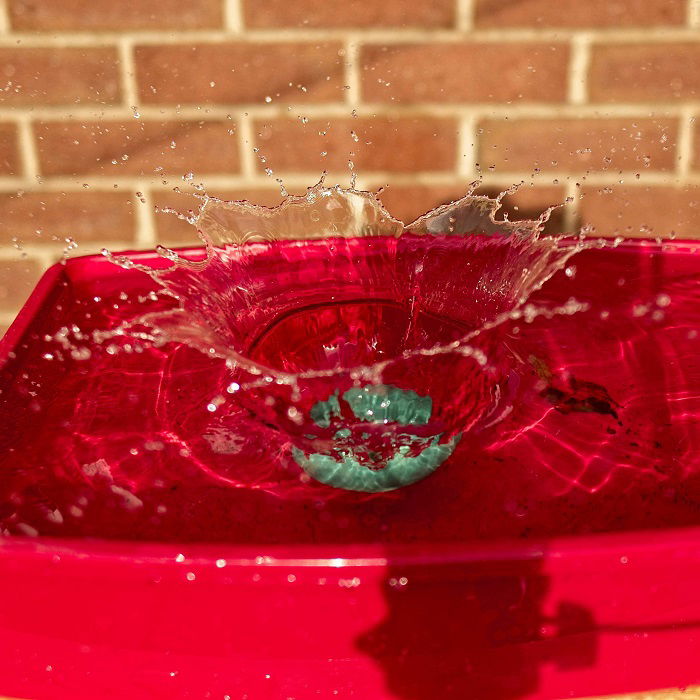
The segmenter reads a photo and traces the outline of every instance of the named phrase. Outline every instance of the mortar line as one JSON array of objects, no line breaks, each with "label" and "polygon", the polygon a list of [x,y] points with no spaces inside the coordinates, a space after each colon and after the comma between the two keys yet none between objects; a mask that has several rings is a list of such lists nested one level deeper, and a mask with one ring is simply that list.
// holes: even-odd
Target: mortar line
[{"label": "mortar line", "polygon": [[[54,255],[62,250],[60,246],[35,246],[23,244],[21,249],[14,248],[6,245],[0,246],[0,260],[4,262],[11,261],[22,262],[34,259],[39,260],[43,263],[46,257],[48,247],[49,253]],[[23,253],[27,257],[20,257]]]},{"label": "mortar line", "polygon": [[[679,184],[675,172],[661,173],[647,173],[638,181],[636,177],[637,171],[585,174],[581,172],[552,172],[540,173],[535,177],[532,172],[508,172],[494,173],[487,171],[483,173],[484,184],[499,183],[508,186],[521,182],[543,187],[556,186],[552,179],[557,179],[561,183],[572,178],[583,185],[602,186],[617,186],[621,185],[633,187],[660,186],[674,186]],[[399,173],[375,173],[365,173],[365,180],[371,183],[385,180],[395,185],[428,184],[448,184],[460,181],[456,174],[445,173],[437,174],[420,173],[413,175],[403,175]],[[700,173],[690,172],[685,181],[688,184],[700,184]]]},{"label": "mortar line", "polygon": [[238,125],[239,145],[241,165],[241,173],[244,179],[249,180],[255,179],[257,175],[256,160],[254,149],[255,143],[252,121],[249,115],[245,114],[239,116]]},{"label": "mortar line", "polygon": [[683,179],[690,173],[693,156],[695,115],[692,109],[686,108],[681,115],[677,139],[677,164],[676,171],[678,174],[679,178]]},{"label": "mortar line", "polygon": [[696,28],[700,27],[700,0],[689,0],[688,4],[687,13],[687,25],[692,28]]},{"label": "mortar line", "polygon": [[9,11],[5,0],[0,0],[0,34],[8,34],[11,30],[9,15]]},{"label": "mortar line", "polygon": [[59,260],[60,260],[65,250],[64,246],[53,250],[49,248],[39,251],[34,254],[41,262],[44,268],[48,268]]},{"label": "mortar line", "polygon": [[[512,184],[521,180],[544,186],[552,185],[551,179],[577,178],[589,184],[619,184],[620,179],[625,180],[625,185],[635,186],[656,185],[670,185],[678,182],[677,172],[646,172],[639,181],[636,177],[638,171],[604,172],[585,174],[580,171],[548,171],[539,173],[535,176],[532,172],[514,171],[496,173],[488,172],[482,173],[486,179]],[[44,178],[40,184],[22,181],[12,178],[0,178],[0,193],[15,193],[19,187],[27,192],[85,192],[84,184],[89,185],[90,190],[97,192],[115,192],[114,185],[118,184],[120,188],[137,190],[146,187],[153,191],[172,191],[174,186],[182,184],[180,179],[173,178],[164,185],[158,180],[149,181],[128,179],[119,179],[97,176],[93,178],[86,177],[79,181],[66,177]],[[411,183],[434,184],[459,182],[463,176],[452,170],[437,171],[419,171],[410,174],[384,171],[372,171],[361,173],[365,181],[387,180],[393,183]],[[253,187],[274,188],[274,181],[265,175],[256,173],[251,176],[241,175],[201,175],[205,188],[232,189]],[[285,182],[291,187],[306,187],[318,180],[321,171],[281,172]],[[329,184],[347,178],[347,171],[329,171],[326,180]],[[687,182],[700,183],[700,172],[689,172],[686,178]]]},{"label": "mortar line", "polygon": [[475,168],[478,156],[478,137],[476,131],[476,117],[465,117],[460,120],[457,147],[458,151],[457,156],[458,160],[456,170],[457,175],[463,178],[475,178]]},{"label": "mortar line", "polygon": [[[502,43],[541,42],[567,43],[582,30],[576,27],[536,28],[474,28],[471,12],[466,16],[470,23],[469,40],[476,43],[483,42]],[[670,43],[680,40],[700,41],[700,37],[690,27],[669,25],[644,28],[597,27],[588,31],[593,39],[608,42],[633,42],[648,41],[652,43]],[[465,39],[464,33],[453,29],[399,28],[395,27],[383,29],[362,29],[362,41],[368,43],[384,43],[399,44],[408,42],[429,43],[463,43]],[[306,29],[284,28],[283,34],[280,30],[253,29],[246,31],[246,41],[276,42],[284,35],[284,41],[318,41],[342,39],[347,34],[347,29]]]},{"label": "mortar line", "polygon": [[[459,118],[476,116],[483,119],[504,117],[559,118],[563,117],[601,119],[621,117],[646,119],[680,115],[685,107],[700,110],[700,99],[682,102],[662,102],[625,104],[607,103],[589,103],[578,105],[563,103],[543,103],[527,102],[517,105],[490,103],[473,103],[451,104],[427,102],[416,105],[395,105],[388,103],[365,102],[357,107],[358,117],[370,117],[378,114],[391,117]],[[252,119],[291,118],[286,102],[281,105],[243,104],[237,105],[212,105],[204,109],[193,106],[179,106],[169,104],[139,105],[140,119],[163,122],[171,120],[224,121],[230,114],[247,112]],[[76,106],[0,107],[0,119],[12,120],[26,116],[36,120],[71,122],[117,120],[121,121],[133,119],[133,111],[125,105],[103,106]],[[311,118],[347,117],[347,103],[335,102],[298,105],[296,109],[302,109]]]},{"label": "mortar line", "polygon": [[244,26],[243,14],[241,4],[241,0],[224,0],[224,25],[227,31],[233,34],[243,34]]},{"label": "mortar line", "polygon": [[[167,33],[151,30],[129,32],[129,40],[134,44],[163,45],[187,45],[193,43],[225,43],[233,40],[244,44],[269,43],[291,44],[307,42],[343,42],[347,36],[347,30],[330,28],[318,29],[286,28],[282,31],[275,29],[246,29],[244,34],[232,34],[233,30],[186,30]],[[111,31],[95,32],[63,32],[59,34],[18,32],[0,37],[0,45],[35,47],[103,47],[109,44],[116,44],[125,37],[123,33]],[[671,43],[681,41],[700,42],[695,26],[665,27],[645,28],[597,28],[588,32],[593,41],[647,43]],[[551,29],[510,28],[506,29],[475,29],[469,32],[469,41],[476,43],[540,43],[544,41],[565,44],[581,32],[575,28],[561,28]],[[392,28],[363,30],[361,35],[362,43],[399,44],[408,42],[449,44],[464,43],[464,32],[455,30],[433,29]]]},{"label": "mortar line", "polygon": [[[0,247],[0,260],[4,262],[27,262],[31,261],[38,262],[44,270],[61,258],[66,246],[60,246],[60,245],[48,247],[29,246],[23,245],[21,251],[15,248],[4,246]],[[27,257],[19,257],[23,252]]]},{"label": "mortar line", "polygon": [[[355,184],[355,189],[360,190],[369,190],[370,188],[363,174],[358,172],[356,177]],[[380,184],[377,188],[382,186]],[[347,179],[347,173],[346,176]]]},{"label": "mortar line", "polygon": [[[22,250],[4,246],[0,247],[0,262],[34,260],[47,267],[61,259],[65,249],[65,245],[47,244],[42,246],[36,245],[23,245]],[[136,247],[136,242],[105,238],[98,241],[88,241],[83,244],[78,241],[79,247],[71,253],[71,257],[97,253],[104,248],[113,251]],[[27,254],[25,258],[20,258],[20,252]]]},{"label": "mortar line", "polygon": [[23,166],[24,180],[31,182],[37,182],[40,175],[40,170],[38,156],[32,128],[30,121],[26,117],[17,120],[18,134],[18,142]]},{"label": "mortar line", "polygon": [[563,208],[563,226],[565,232],[573,232],[578,228],[579,214],[579,204],[580,190],[576,185],[576,180],[572,178],[566,181],[565,190],[565,198],[570,198],[573,200]]},{"label": "mortar line", "polygon": [[581,33],[574,36],[571,42],[571,52],[569,60],[568,72],[567,101],[573,105],[579,105],[587,102],[587,76],[590,62],[591,52],[591,47],[589,35]]},{"label": "mortar line", "polygon": [[19,306],[16,312],[0,312],[0,325],[7,326],[11,325],[14,321],[19,311]]},{"label": "mortar line", "polygon": [[349,35],[345,43],[345,52],[344,75],[345,83],[348,87],[346,94],[346,103],[354,108],[360,105],[361,99],[361,82],[359,60],[359,40],[353,35]]},{"label": "mortar line", "polygon": [[[129,108],[138,106],[139,98],[136,77],[136,71],[133,53],[133,46],[130,39],[122,38],[118,44],[120,75],[123,92],[123,100]],[[135,116],[132,112],[131,117]]]},{"label": "mortar line", "polygon": [[[138,247],[155,248],[157,238],[154,217],[154,205],[151,196],[150,188],[142,184],[137,191],[135,195],[135,200],[133,204],[136,223],[136,232],[134,242]],[[142,198],[146,202],[141,202]]]},{"label": "mortar line", "polygon": [[465,33],[472,31],[474,26],[474,4],[473,0],[456,0],[456,27],[457,31]]}]

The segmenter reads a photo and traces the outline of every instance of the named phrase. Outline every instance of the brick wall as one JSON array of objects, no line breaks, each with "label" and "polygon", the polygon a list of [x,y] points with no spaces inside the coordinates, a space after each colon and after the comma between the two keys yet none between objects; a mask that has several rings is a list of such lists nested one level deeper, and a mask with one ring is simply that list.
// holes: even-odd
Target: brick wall
[{"label": "brick wall", "polygon": [[433,205],[458,197],[468,182],[482,176],[484,191],[497,191],[520,181],[526,184],[509,200],[510,215],[531,213],[571,195],[575,202],[557,214],[552,225],[565,230],[590,222],[602,234],[653,232],[694,236],[700,229],[700,145],[695,114],[700,111],[700,3],[695,0],[391,0],[157,0],[0,0],[0,326],[7,324],[42,269],[59,256],[69,238],[79,243],[76,253],[191,242],[192,230],[173,216],[155,213],[156,206],[188,210],[193,200],[173,190],[187,190],[186,172],[216,195],[271,204],[280,200],[278,177],[291,192],[301,192],[328,169],[330,182],[348,183],[351,160],[361,187],[385,189],[381,196],[394,214],[408,221]]}]

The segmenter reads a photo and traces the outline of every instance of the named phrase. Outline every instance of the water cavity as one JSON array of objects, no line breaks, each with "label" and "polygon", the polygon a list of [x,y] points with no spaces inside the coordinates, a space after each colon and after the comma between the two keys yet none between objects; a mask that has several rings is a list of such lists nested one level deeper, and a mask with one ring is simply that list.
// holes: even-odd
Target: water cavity
[{"label": "water cavity", "polygon": [[43,305],[28,327],[10,333],[4,345],[15,344],[0,372],[0,416],[7,427],[2,440],[2,524],[8,532],[141,538],[248,541],[299,541],[406,541],[429,533],[437,540],[662,526],[698,522],[696,420],[700,407],[696,249],[683,243],[609,242],[540,235],[544,221],[512,222],[497,220],[498,200],[472,196],[436,210],[405,226],[385,212],[371,194],[320,185],[274,209],[205,198],[195,223],[205,248],[116,258],[75,259],[56,270]]}]

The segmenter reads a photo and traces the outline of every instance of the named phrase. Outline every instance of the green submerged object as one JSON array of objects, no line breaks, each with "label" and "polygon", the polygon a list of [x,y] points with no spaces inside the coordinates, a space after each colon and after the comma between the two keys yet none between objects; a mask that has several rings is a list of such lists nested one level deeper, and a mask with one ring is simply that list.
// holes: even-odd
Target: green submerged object
[{"label": "green submerged object", "polygon": [[[342,427],[341,400],[337,391],[326,400],[317,402],[310,411],[310,416],[318,427],[328,429],[336,422],[340,426],[334,435],[335,444],[327,454],[318,452],[307,454],[299,448],[293,448],[293,457],[306,473],[318,481],[331,486],[348,490],[375,493],[393,490],[416,482],[430,474],[452,454],[461,436],[455,436],[447,442],[439,443],[443,433],[425,437],[397,431],[395,426],[427,425],[432,414],[432,399],[410,390],[405,390],[389,385],[372,385],[367,387],[348,389],[341,397],[357,420],[365,423],[387,425],[397,439],[393,456],[383,459],[369,451],[369,455],[374,461],[371,467],[364,465],[358,457],[359,447],[351,441],[352,431]],[[369,432],[361,436],[369,439]]]}]

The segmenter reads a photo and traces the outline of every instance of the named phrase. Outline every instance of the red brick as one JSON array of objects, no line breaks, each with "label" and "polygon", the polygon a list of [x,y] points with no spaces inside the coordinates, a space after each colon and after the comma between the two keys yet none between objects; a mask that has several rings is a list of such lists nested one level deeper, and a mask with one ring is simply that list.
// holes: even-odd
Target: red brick
[{"label": "red brick", "polygon": [[566,93],[568,48],[562,44],[469,42],[465,43],[435,44],[368,45],[361,50],[362,90],[364,99],[373,102],[390,102],[413,103],[424,101],[453,103],[464,102],[552,102],[564,100]]},{"label": "red brick", "polygon": [[0,105],[66,105],[86,103],[116,103],[120,96],[117,50],[109,47],[52,48],[4,47],[0,49],[0,73],[3,88],[0,92]]},{"label": "red brick", "polygon": [[14,124],[4,123],[0,123],[0,175],[15,175],[19,173],[21,168],[17,137],[17,128]]},{"label": "red brick", "polygon": [[[168,209],[189,216],[198,211],[200,203],[196,198],[185,193],[178,193],[170,191],[153,191],[151,197],[157,211],[155,221],[158,240],[162,244],[175,246],[200,245],[194,226],[171,213],[157,210]],[[234,201],[247,200],[255,204],[269,207],[273,207],[281,203],[283,199],[279,186],[265,188],[231,189],[210,192],[211,195],[226,201]],[[303,194],[306,190],[294,191],[290,187],[290,194]]]},{"label": "red brick", "polygon": [[44,267],[37,261],[32,259],[18,260],[0,260],[0,313],[15,313],[29,296],[42,273]]},{"label": "red brick", "polygon": [[[325,170],[336,172],[348,171],[348,161],[352,160],[356,172],[361,175],[369,171],[406,172],[451,170],[455,164],[457,145],[457,123],[454,119],[394,117],[372,117],[325,120],[314,119],[305,124],[298,120],[284,118],[255,123],[256,144],[274,172],[308,172],[316,175]],[[354,131],[357,141],[351,136]]]},{"label": "red brick", "polygon": [[81,175],[106,174],[114,176],[152,174],[160,167],[162,174],[168,173],[179,176],[189,171],[197,173],[233,173],[238,171],[239,163],[237,140],[234,123],[229,121],[156,122],[133,119],[129,121],[61,122],[41,122],[35,125],[35,133],[42,173],[50,175]]},{"label": "red brick", "polygon": [[700,186],[672,187],[648,187],[618,186],[613,188],[585,188],[579,206],[582,223],[594,226],[596,235],[655,236],[666,236],[674,231],[679,237],[698,238],[700,230]]},{"label": "red brick", "polygon": [[17,237],[25,243],[63,245],[67,237],[73,238],[79,245],[84,242],[117,241],[133,243],[135,226],[133,210],[133,196],[126,192],[26,192],[22,195],[12,194],[0,194],[0,238]]},{"label": "red brick", "polygon": [[250,27],[257,28],[292,27],[315,28],[369,28],[398,27],[443,28],[452,27],[455,19],[455,0],[432,0],[428,3],[414,2],[407,0],[382,0],[382,2],[367,2],[363,0],[328,0],[321,2],[314,0],[244,0],[243,9],[245,24]]},{"label": "red brick", "polygon": [[343,61],[341,44],[332,43],[264,43],[241,42],[189,45],[140,46],[136,48],[135,57],[140,96],[143,103],[219,104],[264,102],[268,96],[274,102],[285,100],[293,103],[338,100],[343,96]]},{"label": "red brick", "polygon": [[667,119],[647,119],[625,118],[621,119],[492,120],[481,123],[479,131],[479,162],[483,168],[493,166],[500,171],[532,172],[536,170],[578,172],[612,170],[673,170],[676,160],[677,121]]},{"label": "red brick", "polygon": [[658,43],[606,45],[594,46],[589,75],[589,94],[591,100],[606,102],[651,102],[658,100],[697,99],[700,94],[700,43]]},{"label": "red brick", "polygon": [[517,27],[521,26],[534,27],[619,27],[665,25],[679,25],[684,23],[686,8],[685,0],[600,0],[587,0],[583,3],[579,0],[520,0],[516,2],[504,2],[504,0],[476,0],[475,11],[475,24],[479,27]]},{"label": "red brick", "polygon": [[131,2],[116,2],[110,0],[8,0],[8,10],[12,29],[24,31],[50,31],[113,30],[120,31],[132,29],[196,29],[221,27],[223,21],[221,0],[161,0],[157,3]]}]

